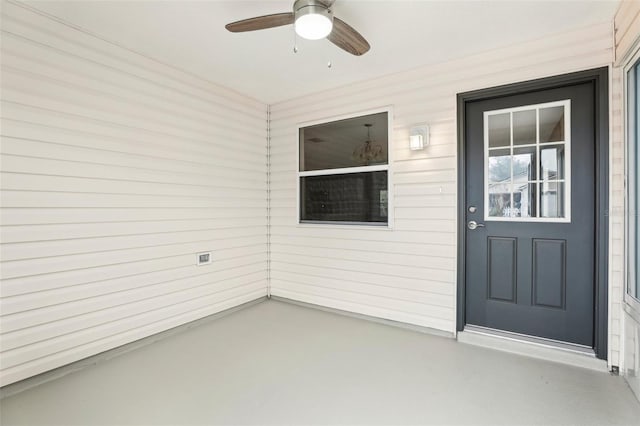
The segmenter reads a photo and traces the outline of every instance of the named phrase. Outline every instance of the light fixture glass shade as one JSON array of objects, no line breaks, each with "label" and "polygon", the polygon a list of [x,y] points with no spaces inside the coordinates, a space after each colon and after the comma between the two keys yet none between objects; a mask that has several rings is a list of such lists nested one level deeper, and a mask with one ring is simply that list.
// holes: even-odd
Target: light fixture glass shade
[{"label": "light fixture glass shade", "polygon": [[411,150],[421,150],[425,148],[425,146],[429,144],[429,127],[426,125],[417,125],[410,128],[409,139],[409,145]]},{"label": "light fixture glass shade", "polygon": [[300,37],[311,40],[316,40],[324,38],[332,32],[332,22],[330,18],[322,14],[312,13],[297,17],[295,24],[295,31]]},{"label": "light fixture glass shade", "polygon": [[421,134],[417,134],[415,135],[411,135],[410,138],[410,149],[413,150],[420,150],[424,148],[424,144],[423,135]]}]

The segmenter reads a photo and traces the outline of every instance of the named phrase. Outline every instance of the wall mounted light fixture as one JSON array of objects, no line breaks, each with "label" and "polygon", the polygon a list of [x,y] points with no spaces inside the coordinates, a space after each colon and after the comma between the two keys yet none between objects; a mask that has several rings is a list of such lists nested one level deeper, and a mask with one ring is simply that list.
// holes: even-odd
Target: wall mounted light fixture
[{"label": "wall mounted light fixture", "polygon": [[409,136],[410,148],[412,150],[421,150],[429,144],[429,127],[426,125],[416,125],[411,128]]}]

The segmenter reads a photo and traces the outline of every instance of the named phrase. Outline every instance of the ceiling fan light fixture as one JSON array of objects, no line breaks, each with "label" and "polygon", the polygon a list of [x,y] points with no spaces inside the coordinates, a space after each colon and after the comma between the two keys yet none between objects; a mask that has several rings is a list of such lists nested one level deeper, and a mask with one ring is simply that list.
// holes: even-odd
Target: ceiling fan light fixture
[{"label": "ceiling fan light fixture", "polygon": [[325,5],[319,1],[315,0],[297,0],[294,5],[294,9],[295,21],[294,25],[296,33],[303,38],[311,40],[318,40],[326,37],[331,33],[333,26],[333,15],[330,9]]},{"label": "ceiling fan light fixture", "polygon": [[[359,57],[370,50],[370,46],[366,39],[356,30],[338,17],[334,17],[333,6],[336,0],[294,0],[293,9],[288,12],[258,16],[229,23],[224,27],[233,34],[279,27],[290,25],[294,25],[296,34],[302,38],[314,40],[325,38],[339,48],[348,53]],[[331,69],[331,61],[327,66]],[[294,47],[294,53],[298,49]]]}]

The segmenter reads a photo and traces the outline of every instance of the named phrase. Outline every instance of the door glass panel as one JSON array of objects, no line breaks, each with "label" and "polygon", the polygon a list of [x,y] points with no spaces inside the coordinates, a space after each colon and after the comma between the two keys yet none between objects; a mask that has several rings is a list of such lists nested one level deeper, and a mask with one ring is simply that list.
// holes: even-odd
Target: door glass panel
[{"label": "door glass panel", "polygon": [[527,182],[525,183],[513,185],[513,197],[514,209],[512,217],[519,217],[528,218],[536,216],[536,191],[537,183]]},{"label": "door glass panel", "polygon": [[566,222],[570,220],[570,198],[565,196],[570,180],[569,135],[565,132],[569,118],[570,100],[485,112],[485,124],[487,128],[485,143],[486,160],[485,193],[485,219],[540,221],[553,221]]},{"label": "door glass panel", "polygon": [[540,200],[540,216],[547,218],[559,218],[564,217],[565,183],[563,182],[541,182]]},{"label": "door glass panel", "polygon": [[489,162],[488,166],[489,178],[490,182],[510,182],[511,178],[511,164],[512,160],[511,158],[510,149],[499,149],[489,151]]},{"label": "door glass panel", "polygon": [[488,132],[489,136],[489,147],[502,147],[510,145],[510,116],[509,112],[504,114],[498,114],[489,116]]},{"label": "door glass panel", "polygon": [[498,183],[500,184],[489,184],[489,204],[488,213],[490,217],[510,217],[511,211],[511,184]]},{"label": "door glass panel", "polygon": [[536,144],[536,109],[521,111],[513,113],[513,145]]},{"label": "door glass panel", "polygon": [[539,112],[540,116],[540,143],[564,141],[565,136],[564,125],[564,106],[553,106],[555,107],[541,108]]},{"label": "door glass panel", "polygon": [[536,180],[536,148],[534,145],[533,147],[515,148],[513,158],[513,177],[514,183],[519,183],[525,181]]},{"label": "door glass panel", "polygon": [[565,150],[564,144],[560,145],[554,145],[541,147],[540,157],[541,156],[540,170],[541,174],[541,179],[546,180],[551,180],[564,179],[564,172]]},{"label": "door glass panel", "polygon": [[517,218],[521,217],[526,218],[531,217],[535,217],[537,196],[536,195],[537,183],[533,183],[525,182],[526,183],[510,185],[502,183],[498,184],[490,184],[489,189],[489,216],[497,218]]}]

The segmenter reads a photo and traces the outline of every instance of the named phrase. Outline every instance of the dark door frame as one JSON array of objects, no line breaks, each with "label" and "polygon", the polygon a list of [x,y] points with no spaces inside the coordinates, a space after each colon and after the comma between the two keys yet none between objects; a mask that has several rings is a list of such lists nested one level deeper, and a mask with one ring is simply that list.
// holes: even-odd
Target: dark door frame
[{"label": "dark door frame", "polygon": [[591,82],[594,86],[595,112],[594,120],[596,153],[595,178],[596,225],[595,236],[595,277],[594,350],[597,357],[606,360],[608,351],[608,234],[609,215],[608,208],[609,169],[609,123],[608,94],[608,67],[589,70],[462,93],[457,95],[458,166],[458,210],[457,219],[458,223],[457,302],[457,330],[462,331],[466,323],[465,281],[466,273],[466,196],[465,113],[467,103],[510,95],[520,94],[542,90]]}]

